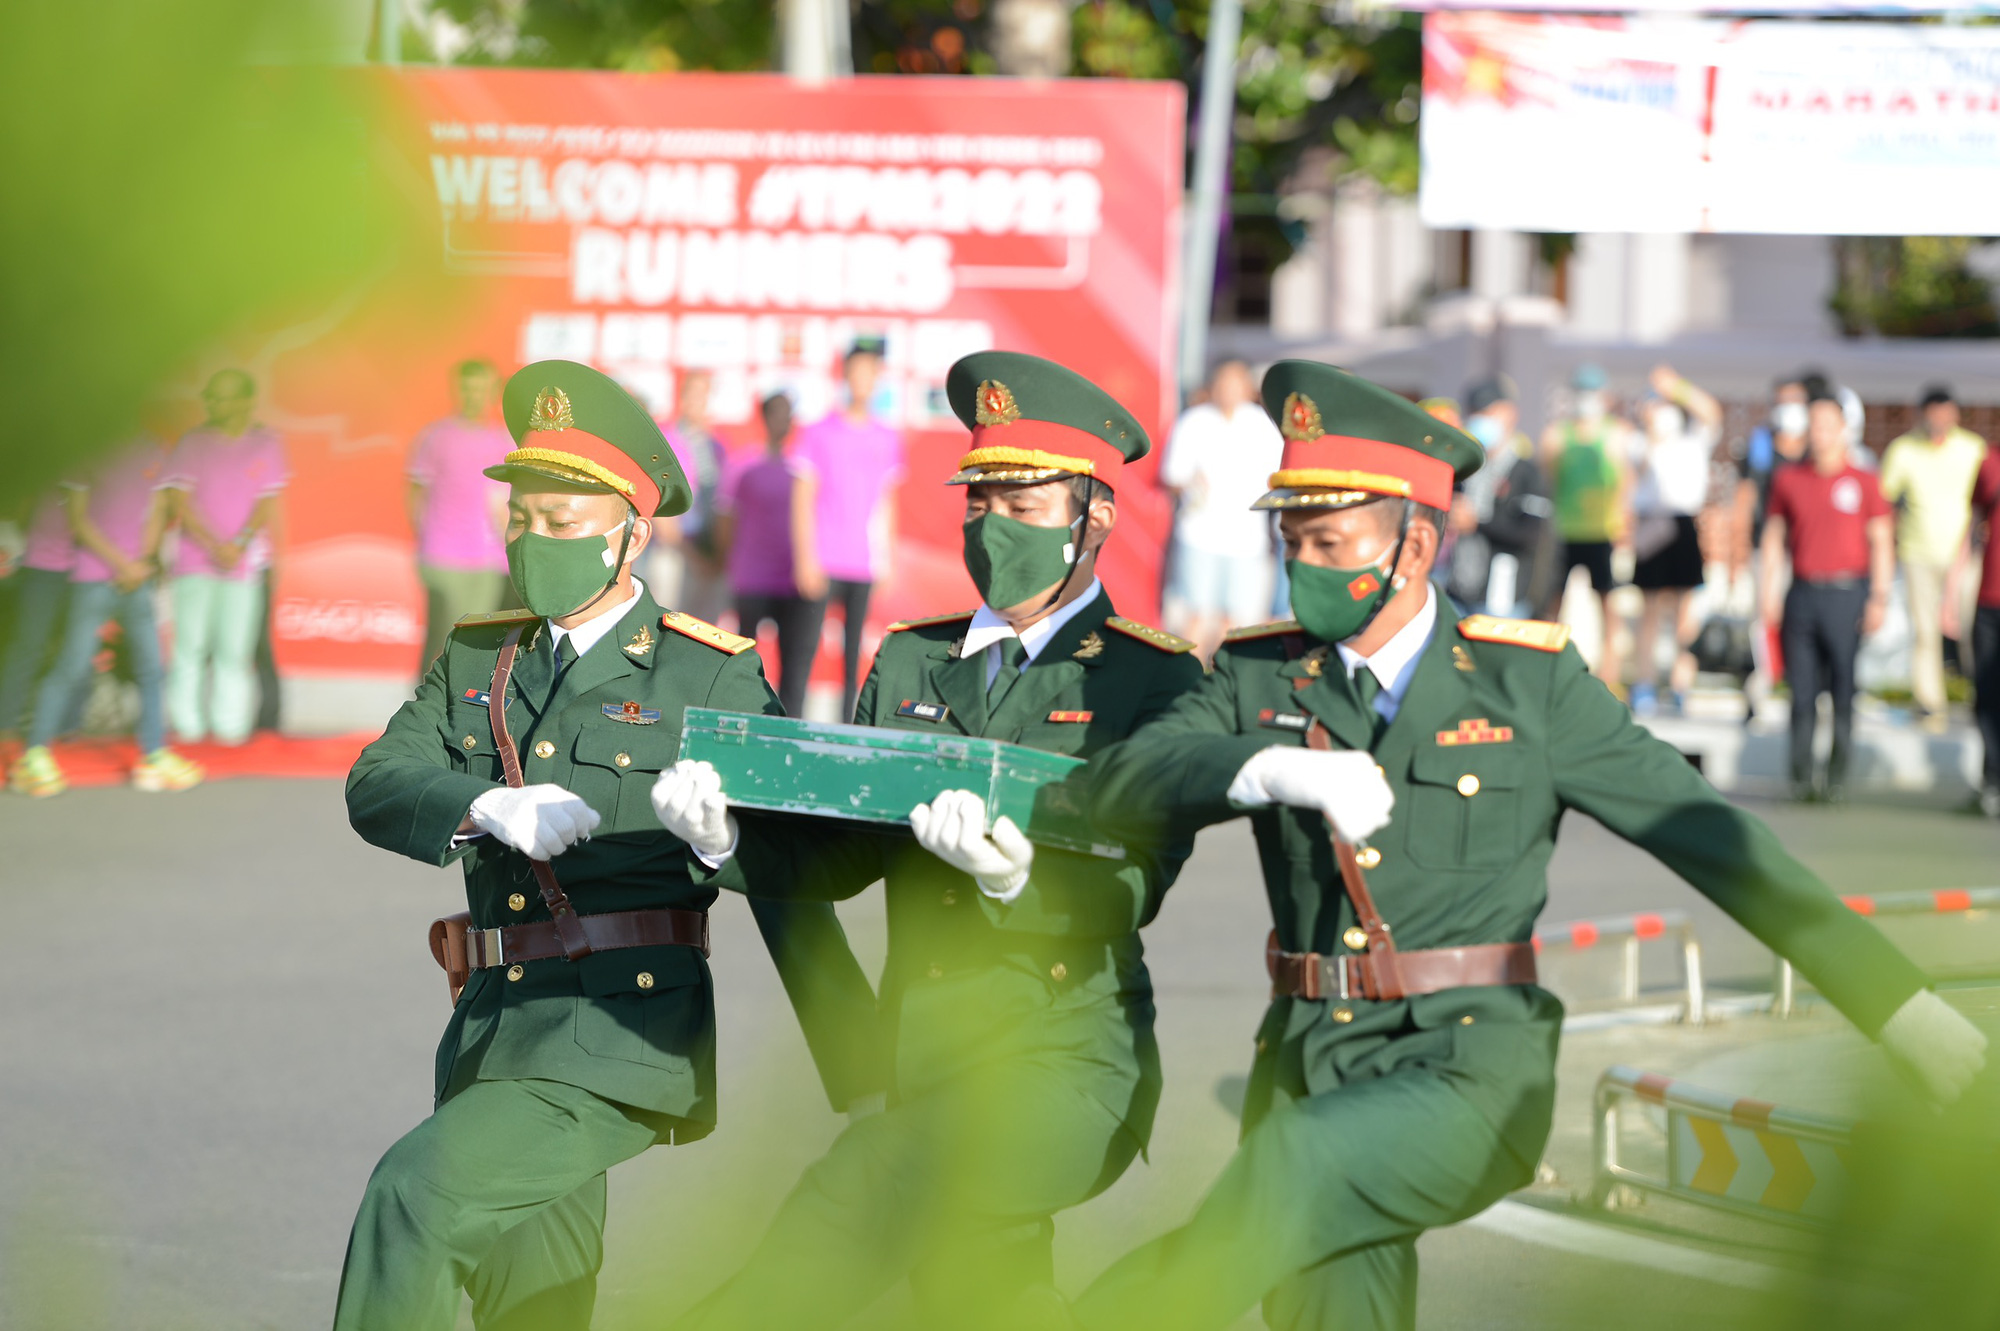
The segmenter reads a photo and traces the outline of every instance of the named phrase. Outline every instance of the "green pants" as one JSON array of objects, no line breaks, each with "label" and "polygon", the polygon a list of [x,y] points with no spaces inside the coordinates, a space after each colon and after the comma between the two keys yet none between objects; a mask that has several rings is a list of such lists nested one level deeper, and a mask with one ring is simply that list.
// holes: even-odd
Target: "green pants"
[{"label": "green pants", "polygon": [[426,669],[442,650],[456,621],[465,615],[502,609],[511,599],[511,587],[506,573],[488,570],[451,568],[428,564],[419,564],[419,575],[426,594],[426,628],[422,669]]},{"label": "green pants", "polygon": [[1424,1230],[1467,1219],[1526,1181],[1524,1168],[1493,1127],[1437,1068],[1413,1068],[1296,1099],[1281,1090],[1270,1112],[1246,1133],[1238,1151],[1188,1224],[1130,1253],[1098,1278],[1072,1305],[1077,1322],[1090,1331],[1186,1331],[1226,1327],[1261,1299],[1267,1324],[1276,1331],[1405,1331],[1414,1326],[1417,1238]]},{"label": "green pants", "polygon": [[1081,1090],[1059,1064],[1010,1060],[953,1081],[850,1126],[802,1177],[743,1270],[678,1324],[704,1331],[764,1331],[772,1327],[838,1327],[902,1278],[909,1277],[926,1326],[961,1328],[1000,1326],[1023,1290],[1052,1281],[1053,1213],[1088,1200],[1116,1180],[1137,1154],[1138,1143],[1111,1110]]},{"label": "green pants", "polygon": [[448,1331],[456,1324],[462,1289],[472,1297],[475,1324],[484,1331],[569,1331],[588,1327],[595,1299],[608,1169],[666,1138],[671,1119],[616,1104],[577,1088],[548,1080],[471,1082],[387,1151],[367,1185],[350,1239],[334,1321],[336,1331]]}]

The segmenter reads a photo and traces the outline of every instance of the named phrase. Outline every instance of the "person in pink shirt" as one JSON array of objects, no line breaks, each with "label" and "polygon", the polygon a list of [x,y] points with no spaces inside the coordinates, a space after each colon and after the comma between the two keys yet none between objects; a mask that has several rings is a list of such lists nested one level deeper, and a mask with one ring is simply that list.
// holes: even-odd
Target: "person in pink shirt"
[{"label": "person in pink shirt", "polygon": [[144,436],[86,477],[68,483],[65,514],[76,545],[68,623],[60,656],[40,690],[26,750],[10,778],[14,788],[37,798],[60,793],[67,785],[50,749],[70,700],[90,682],[103,624],[115,618],[121,626],[140,695],[138,737],[141,759],[131,778],[136,789],[151,792],[183,790],[201,782],[203,769],[166,747],[160,645],[153,604],[159,552],[169,508],[163,482],[170,450],[159,438]]},{"label": "person in pink shirt", "polygon": [[417,535],[419,575],[426,592],[427,614],[423,666],[426,670],[442,649],[455,622],[463,615],[502,609],[509,598],[503,531],[506,520],[507,485],[486,478],[484,470],[499,465],[514,445],[507,431],[492,415],[497,377],[492,363],[474,358],[456,367],[457,413],[428,425],[415,440],[407,470],[407,504],[411,524]]},{"label": "person in pink shirt", "polygon": [[69,594],[69,575],[74,559],[74,546],[61,489],[43,496],[35,505],[27,525],[25,547],[14,571],[7,577],[14,594],[13,624],[4,662],[0,667],[0,735],[17,733],[51,642],[60,634]]},{"label": "person in pink shirt", "polygon": [[289,464],[277,432],[253,422],[257,388],[248,373],[231,369],[213,375],[202,395],[209,419],[183,437],[172,454],[163,483],[173,492],[171,514],[182,530],[172,587],[176,647],[166,689],[167,716],[182,740],[196,741],[211,735],[223,744],[241,744],[250,737],[258,702],[254,657],[263,619],[262,572],[270,562],[269,531],[277,516],[278,499],[289,479]]},{"label": "person in pink shirt", "polygon": [[844,649],[842,721],[853,716],[864,626],[872,590],[886,570],[895,539],[895,491],[905,472],[901,433],[872,415],[871,402],[882,371],[883,345],[879,339],[858,339],[842,363],[848,402],[804,431],[793,456],[817,478],[815,525],[819,567],[825,578],[827,603],[840,606],[844,627]]}]

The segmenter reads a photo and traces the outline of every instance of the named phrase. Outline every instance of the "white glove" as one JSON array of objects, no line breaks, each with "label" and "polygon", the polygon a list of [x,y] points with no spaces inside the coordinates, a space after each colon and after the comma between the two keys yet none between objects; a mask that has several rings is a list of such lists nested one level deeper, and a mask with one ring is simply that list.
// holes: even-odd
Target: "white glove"
[{"label": "white glove", "polygon": [[651,792],[652,805],[663,827],[689,845],[710,868],[718,868],[734,855],[739,830],[720,788],[720,776],[709,763],[683,759],[660,775]]},{"label": "white glove", "polygon": [[1948,1105],[1958,1098],[1984,1066],[1987,1038],[1974,1024],[1930,990],[1921,990],[1896,1011],[1883,1026],[1878,1041],[1899,1065],[1914,1077],[1935,1100]]},{"label": "white glove", "polygon": [[1238,772],[1226,794],[1235,803],[1252,806],[1285,805],[1317,809],[1333,823],[1341,838],[1351,843],[1362,841],[1389,823],[1395,795],[1370,754],[1359,750],[1324,751],[1274,746],[1254,754]]},{"label": "white glove", "polygon": [[472,802],[467,813],[473,824],[507,846],[541,861],[552,860],[578,840],[587,839],[600,822],[600,815],[580,797],[550,782],[516,788],[500,787],[486,791]]},{"label": "white glove", "polygon": [[941,792],[932,802],[914,807],[908,817],[919,844],[949,865],[973,876],[982,894],[1006,904],[1018,897],[1028,881],[1035,849],[1010,818],[1003,816],[995,822],[990,839],[985,831],[985,804],[979,796],[966,790]]}]

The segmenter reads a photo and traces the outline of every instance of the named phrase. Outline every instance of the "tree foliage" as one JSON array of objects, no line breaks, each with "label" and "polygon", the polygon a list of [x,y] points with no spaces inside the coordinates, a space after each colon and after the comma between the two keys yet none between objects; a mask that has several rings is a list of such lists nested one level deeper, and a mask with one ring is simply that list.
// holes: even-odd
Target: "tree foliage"
[{"label": "tree foliage", "polygon": [[1992,288],[1968,267],[1967,259],[1981,241],[1953,237],[1844,237],[1834,240],[1839,282],[1829,304],[1847,336],[1930,337],[1990,337],[2000,334]]}]

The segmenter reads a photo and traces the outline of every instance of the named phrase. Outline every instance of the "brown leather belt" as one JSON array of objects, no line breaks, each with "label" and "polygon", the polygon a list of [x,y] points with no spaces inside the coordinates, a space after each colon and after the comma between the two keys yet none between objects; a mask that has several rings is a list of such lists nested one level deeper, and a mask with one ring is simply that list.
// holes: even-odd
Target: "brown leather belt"
[{"label": "brown leather belt", "polygon": [[[592,952],[647,946],[678,945],[700,948],[705,957],[709,952],[708,918],[705,912],[666,908],[573,916]],[[466,963],[473,970],[567,956],[565,944],[553,920],[466,932]]]},{"label": "brown leather belt", "polygon": [[1426,994],[1460,987],[1534,984],[1538,977],[1532,943],[1485,944],[1453,948],[1331,956],[1280,951],[1275,929],[1268,938],[1266,958],[1275,996],[1311,999],[1375,999]]}]

